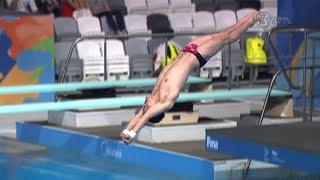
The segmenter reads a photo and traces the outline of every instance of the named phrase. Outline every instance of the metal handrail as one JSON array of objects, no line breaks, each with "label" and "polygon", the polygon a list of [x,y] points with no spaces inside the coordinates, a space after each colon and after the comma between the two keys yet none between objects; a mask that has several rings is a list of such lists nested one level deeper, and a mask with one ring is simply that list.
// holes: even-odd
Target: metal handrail
[{"label": "metal handrail", "polygon": [[[276,81],[276,80],[282,72],[281,70],[275,73],[272,79],[269,84],[266,96],[265,97],[264,102],[261,113],[258,124],[258,126],[262,126],[263,120],[265,115],[266,109],[269,99],[270,99],[272,90],[274,85]],[[285,71],[293,70],[297,70],[306,68],[307,69],[320,69],[320,65],[315,65],[313,66],[309,66],[303,67],[305,66],[294,67],[286,68]],[[246,165],[244,174],[247,176],[251,163],[251,159],[249,159]],[[285,73],[287,72],[283,72]]]},{"label": "metal handrail", "polygon": [[[272,34],[276,32],[292,32],[290,33],[297,32],[302,32],[304,35],[305,45],[304,50],[305,54],[304,52],[303,71],[303,87],[302,92],[304,93],[303,100],[303,117],[304,121],[307,121],[307,99],[306,95],[307,91],[307,83],[306,85],[307,78],[307,74],[306,70],[307,64],[307,48],[308,42],[307,44],[308,38],[308,33],[313,32],[320,32],[320,28],[318,27],[294,26],[288,26],[284,27],[276,27],[272,29],[268,32],[268,38],[270,45],[271,49],[274,53],[275,54],[275,58],[277,61],[282,72],[285,72],[286,72],[286,68],[280,59],[278,54],[273,43],[271,39]],[[284,76],[290,88],[295,89],[300,89],[300,87],[293,84],[289,77],[286,73],[284,73]],[[313,110],[311,108],[310,112],[311,116]],[[311,94],[311,101],[313,101],[313,97]],[[309,120],[312,121],[312,116]],[[312,69],[312,76],[314,74]],[[310,103],[310,106],[312,106],[312,103]],[[313,80],[313,77],[310,78]],[[313,93],[312,91],[311,89],[311,93]],[[314,60],[313,63],[314,65]]]}]

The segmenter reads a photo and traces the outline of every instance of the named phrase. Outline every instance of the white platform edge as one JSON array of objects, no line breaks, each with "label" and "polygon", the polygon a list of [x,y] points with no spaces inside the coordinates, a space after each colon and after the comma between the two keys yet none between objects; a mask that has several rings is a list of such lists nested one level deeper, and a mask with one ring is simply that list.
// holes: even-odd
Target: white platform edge
[{"label": "white platform edge", "polygon": [[71,127],[92,127],[107,126],[120,125],[124,122],[126,122],[129,120],[133,117],[135,113],[135,109],[133,108],[131,109],[119,109],[115,110],[97,111],[84,112],[70,111],[52,111],[48,112],[48,120],[50,123]]},{"label": "white platform edge", "polygon": [[156,127],[148,126],[143,127],[138,134],[136,138],[138,141],[152,143],[157,143],[176,142],[189,141],[204,140],[205,138],[205,130],[207,129],[211,129],[228,128],[235,127],[237,126],[237,122],[229,120],[223,120],[219,121],[215,121],[207,123],[201,123],[189,125],[169,126]]},{"label": "white platform edge", "polygon": [[[48,111],[48,121],[51,123],[71,127],[92,127],[105,126],[120,125],[125,122],[128,122],[135,114],[137,108],[119,109],[100,111],[85,111],[81,112],[75,111]],[[230,118],[236,117],[236,118],[240,117],[240,114],[250,114],[250,103],[244,102],[226,102],[224,103],[196,104],[194,106],[194,110],[199,110],[199,117],[208,117],[213,119]]]}]

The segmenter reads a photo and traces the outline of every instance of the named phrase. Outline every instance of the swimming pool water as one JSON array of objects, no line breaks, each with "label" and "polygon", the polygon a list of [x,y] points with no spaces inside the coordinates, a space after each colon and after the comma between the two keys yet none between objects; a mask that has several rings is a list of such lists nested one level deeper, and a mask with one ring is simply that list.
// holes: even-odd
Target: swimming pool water
[{"label": "swimming pool water", "polygon": [[[121,162],[103,159],[87,155],[64,151],[57,149],[44,149],[19,152],[11,152],[15,150],[1,151],[0,147],[0,179],[5,180],[31,180],[35,179],[48,180],[57,180],[55,179],[64,180],[86,180],[115,179],[171,179],[187,179],[189,178],[179,174],[175,174],[161,171],[147,167],[142,167],[121,163]],[[16,149],[23,146],[12,147],[11,149]],[[3,146],[0,140],[0,146]]]}]

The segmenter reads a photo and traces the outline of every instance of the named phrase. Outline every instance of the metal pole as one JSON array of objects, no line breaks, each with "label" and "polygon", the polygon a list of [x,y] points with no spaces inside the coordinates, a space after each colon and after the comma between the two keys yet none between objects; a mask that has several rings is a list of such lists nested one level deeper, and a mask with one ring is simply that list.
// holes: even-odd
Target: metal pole
[{"label": "metal pole", "polygon": [[[313,93],[314,83],[314,68],[311,69],[310,86],[310,91],[309,95],[310,97],[309,108],[310,114],[309,118],[310,122],[312,122],[314,105],[314,97]],[[312,46],[311,44],[312,48],[312,63],[311,65],[312,67],[315,66],[315,42],[316,44],[315,40],[311,40]]]},{"label": "metal pole", "polygon": [[107,39],[105,36],[104,41],[104,81],[108,80],[107,79],[107,41],[106,43]]},{"label": "metal pole", "polygon": [[304,32],[304,41],[305,45],[304,52],[305,50],[304,54],[303,71],[303,121],[306,122],[310,120],[308,120],[307,111],[307,81],[306,83],[307,79],[306,69],[307,63],[307,32]]},{"label": "metal pole", "polygon": [[71,48],[69,50],[67,58],[65,63],[63,69],[60,81],[60,83],[63,83],[64,80],[67,72],[67,70],[71,61],[71,57],[74,49],[77,43],[78,43],[83,40],[83,37],[79,37],[81,38],[76,39],[71,46]]},{"label": "metal pole", "polygon": [[271,95],[271,92],[275,82],[276,82],[277,77],[281,74],[281,71],[278,71],[273,77],[269,85],[268,89],[264,102],[260,118],[258,124],[258,126],[261,126],[263,122],[263,120],[265,113],[267,104],[269,99]]},{"label": "metal pole", "polygon": [[231,62],[232,64],[231,59],[231,43],[229,43],[228,46],[228,62],[229,66],[228,73],[229,78],[228,79],[228,89],[231,90],[232,82],[233,78],[232,80],[232,69]]}]

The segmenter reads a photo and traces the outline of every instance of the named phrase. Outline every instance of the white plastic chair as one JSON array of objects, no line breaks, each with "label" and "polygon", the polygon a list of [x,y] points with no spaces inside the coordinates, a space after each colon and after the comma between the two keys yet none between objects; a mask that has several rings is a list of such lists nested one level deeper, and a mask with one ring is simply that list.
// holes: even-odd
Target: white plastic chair
[{"label": "white plastic chair", "polygon": [[236,15],[234,11],[230,10],[219,10],[221,11],[216,11],[214,14],[217,30],[222,30],[230,26],[234,25],[237,21]]},{"label": "white plastic chair", "polygon": [[103,56],[101,49],[101,48],[100,44],[96,41],[92,40],[85,40],[78,43],[77,44],[77,50],[79,58],[84,59],[96,59],[100,58],[100,60]]},{"label": "white plastic chair", "polygon": [[99,42],[94,40],[84,40],[86,41],[82,41],[77,44],[77,49],[79,57],[79,58],[83,60],[83,80],[88,82],[88,78],[89,76],[91,80],[93,76],[94,77],[98,80],[100,79],[101,81],[104,80],[104,61],[102,52],[101,47]]},{"label": "white plastic chair", "polygon": [[192,14],[190,13],[171,13],[173,14],[169,14],[169,18],[171,23],[171,26],[175,33],[176,32],[192,32],[193,30],[192,18]]},{"label": "white plastic chair", "polygon": [[170,12],[170,11],[169,7],[170,9],[169,1],[167,0],[147,0],[147,4],[149,9],[149,12],[156,13],[164,13],[166,14]]},{"label": "white plastic chair", "polygon": [[129,35],[138,34],[150,34],[151,32],[152,31],[148,30],[147,23],[147,17],[144,15],[136,15],[130,14],[132,15],[126,15],[124,18],[127,31]]},{"label": "white plastic chair", "polygon": [[149,12],[149,10],[146,3],[146,0],[125,0],[125,4],[127,9],[127,13],[130,14],[138,14],[147,15]]},{"label": "white plastic chair", "polygon": [[217,29],[216,28],[214,17],[212,13],[207,11],[199,11],[195,13],[194,13],[192,18],[193,18],[194,31],[197,32],[213,32]]},{"label": "white plastic chair", "polygon": [[184,12],[191,13],[195,12],[195,4],[192,3],[191,0],[170,0],[170,6],[171,12],[175,13],[180,12]]},{"label": "white plastic chair", "polygon": [[79,31],[82,36],[87,36],[99,34],[105,34],[101,31],[101,27],[100,23],[99,18],[91,16],[83,16],[85,17],[80,17],[76,20],[78,25]]},{"label": "white plastic chair", "polygon": [[128,79],[130,74],[129,60],[129,56],[125,55],[124,46],[121,40],[107,40],[106,42],[107,48],[106,46],[107,54],[107,62],[106,66],[107,70],[107,79],[119,79],[121,80]]},{"label": "white plastic chair", "polygon": [[210,58],[206,64],[200,70],[200,77],[204,77],[206,78],[211,77],[209,78],[216,77],[220,77],[222,72],[222,54],[220,50],[217,54]]}]

